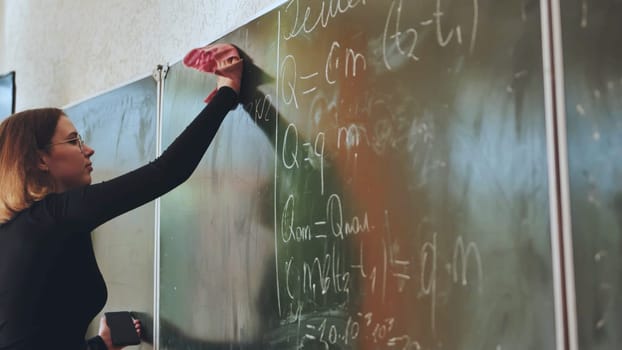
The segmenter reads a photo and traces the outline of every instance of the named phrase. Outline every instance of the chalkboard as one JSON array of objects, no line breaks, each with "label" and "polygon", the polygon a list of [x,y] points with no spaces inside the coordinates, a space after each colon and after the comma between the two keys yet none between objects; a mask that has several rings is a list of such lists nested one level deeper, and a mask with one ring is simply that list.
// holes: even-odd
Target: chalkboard
[{"label": "chalkboard", "polygon": [[568,161],[570,181],[570,197],[574,251],[574,266],[576,286],[576,304],[578,319],[579,349],[620,349],[622,345],[622,242],[622,67],[622,20],[622,0],[583,1],[562,1],[562,21],[564,72],[566,99]]},{"label": "chalkboard", "polygon": [[9,116],[15,112],[15,71],[4,75],[0,75],[0,120],[2,120]]},{"label": "chalkboard", "polygon": [[[157,85],[151,76],[142,79],[89,99],[64,109],[87,144],[96,151],[91,159],[93,163],[93,183],[109,180],[141,166],[154,159],[156,155]],[[108,299],[103,311],[132,310],[147,315],[153,315],[153,277],[154,259],[153,252],[154,240],[155,208],[152,202],[108,222],[94,230],[92,237],[95,252],[99,266],[108,288]],[[89,337],[97,334],[99,323],[99,315],[93,321],[89,331]],[[152,349],[151,345],[144,343],[132,349]],[[152,329],[149,320],[145,317],[144,326],[145,331]]]},{"label": "chalkboard", "polygon": [[[162,198],[161,226],[160,347],[169,349],[554,349],[556,345],[550,232],[543,79],[539,2],[526,0],[324,1],[290,1],[221,39],[243,49],[247,65],[241,106],[230,113],[198,170],[189,182]],[[175,64],[171,66],[164,85],[163,140],[165,147],[202,108],[202,100],[214,86],[214,79]]]}]

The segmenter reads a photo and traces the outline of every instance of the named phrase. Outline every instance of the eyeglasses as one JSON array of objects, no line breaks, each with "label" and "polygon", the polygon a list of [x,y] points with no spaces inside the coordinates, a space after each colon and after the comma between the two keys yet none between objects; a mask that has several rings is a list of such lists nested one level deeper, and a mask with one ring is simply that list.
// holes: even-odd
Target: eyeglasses
[{"label": "eyeglasses", "polygon": [[79,148],[81,153],[84,153],[84,141],[81,136],[82,135],[76,134],[78,135],[74,138],[73,138],[63,141],[55,143],[48,144],[45,148],[49,148],[56,145],[65,144],[67,143],[73,145],[77,145]]}]

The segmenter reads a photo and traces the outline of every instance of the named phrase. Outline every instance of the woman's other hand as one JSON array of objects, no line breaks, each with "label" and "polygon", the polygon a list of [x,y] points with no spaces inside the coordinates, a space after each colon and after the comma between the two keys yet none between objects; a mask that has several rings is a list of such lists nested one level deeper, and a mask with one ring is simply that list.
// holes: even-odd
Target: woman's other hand
[{"label": "woman's other hand", "polygon": [[[105,315],[100,318],[99,332],[98,333],[104,342],[108,350],[119,350],[124,348],[122,347],[116,347],[112,344],[111,333],[110,329],[106,321]],[[142,338],[142,326],[139,319],[133,319],[134,326],[139,338]]]}]

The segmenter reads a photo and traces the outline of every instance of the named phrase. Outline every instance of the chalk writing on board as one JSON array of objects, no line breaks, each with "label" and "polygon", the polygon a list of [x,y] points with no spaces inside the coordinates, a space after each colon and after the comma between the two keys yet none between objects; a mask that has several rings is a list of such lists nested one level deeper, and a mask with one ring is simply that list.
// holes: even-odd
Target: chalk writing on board
[{"label": "chalk writing on board", "polygon": [[[296,61],[293,55],[287,55],[283,60],[281,64],[280,72],[281,80],[281,93],[283,97],[283,102],[286,104],[290,104],[293,102],[297,109],[299,106],[298,101],[296,93],[296,79],[299,79],[296,65]],[[293,74],[293,78],[289,76]]]},{"label": "chalk writing on board", "polygon": [[340,149],[344,145],[346,149],[358,148],[362,141],[368,145],[370,144],[366,128],[355,123],[351,123],[350,125],[344,126],[339,127],[337,131],[337,148]]},{"label": "chalk writing on board", "polygon": [[[314,1],[304,9],[304,14],[303,16],[299,0],[291,0],[283,11],[285,15],[292,15],[294,19],[291,29],[283,35],[285,40],[289,40],[296,37],[304,32],[308,34],[314,31],[319,26],[326,28],[332,19],[344,14],[357,7],[366,5],[366,0],[330,0]],[[311,18],[315,15],[315,19]]]},{"label": "chalk writing on board", "polygon": [[325,71],[325,76],[326,82],[332,85],[336,83],[336,81],[333,77],[333,72],[337,73],[342,73],[345,78],[356,77],[359,70],[367,70],[367,63],[364,55],[350,48],[342,48],[340,42],[334,41],[331,46],[326,62]]},{"label": "chalk writing on board", "polygon": [[[383,314],[360,306],[358,298],[363,295],[390,309],[397,296],[412,297],[426,310],[417,316],[435,336],[439,333],[442,308],[447,307],[447,286],[465,295],[478,295],[484,291],[485,265],[477,240],[463,234],[428,228],[419,221],[404,226],[403,218],[394,219],[390,208],[372,204],[366,197],[359,201],[360,189],[353,179],[358,175],[365,176],[371,162],[406,153],[416,154],[416,178],[409,188],[424,187],[437,170],[446,168],[449,164],[432,153],[432,147],[437,142],[436,113],[398,104],[391,95],[371,88],[354,95],[346,92],[361,77],[367,79],[379,70],[396,71],[403,63],[420,61],[419,42],[423,28],[430,33],[434,44],[442,48],[453,45],[473,54],[477,39],[479,0],[473,0],[465,6],[474,12],[460,23],[451,23],[443,8],[444,0],[427,0],[430,5],[419,20],[413,20],[409,1],[391,0],[382,5],[379,14],[384,26],[364,35],[371,39],[371,47],[341,37],[337,39],[329,37],[318,46],[320,60],[310,62],[296,50],[282,52],[277,67],[278,95],[281,109],[290,113],[277,134],[277,166],[281,186],[275,204],[277,270],[280,274],[279,307],[284,324],[297,326],[294,338],[299,349],[310,343],[328,349],[338,345],[353,345],[360,341],[370,342],[382,348],[399,349],[424,349],[423,340],[410,333],[402,315],[394,311]],[[296,47],[292,39],[299,37],[305,40],[315,31],[321,31],[337,18],[365,5],[365,1],[321,1],[303,5],[300,0],[291,0],[281,13],[286,24],[278,36]],[[254,104],[256,119],[263,118],[266,101],[256,100]]]},{"label": "chalk writing on board", "polygon": [[[436,0],[436,4],[435,11],[431,14],[431,18],[420,20],[419,23],[406,28],[402,27],[403,0],[394,0],[389,7],[388,14],[386,19],[382,41],[382,49],[383,59],[386,69],[393,70],[393,61],[404,62],[399,60],[399,56],[403,56],[408,60],[416,61],[420,60],[415,51],[417,47],[419,38],[419,28],[435,24],[435,31],[437,42],[440,47],[446,47],[454,40],[460,45],[464,43],[461,25],[457,25],[453,28],[449,30],[444,30],[443,19],[444,14],[441,10],[441,0]],[[472,0],[473,12],[470,37],[469,42],[469,52],[473,54],[477,39],[477,32],[479,17],[479,0]]]},{"label": "chalk writing on board", "polygon": [[418,349],[423,349],[419,342],[409,335],[405,334],[393,335],[396,328],[396,319],[392,317],[379,317],[372,312],[358,312],[353,315],[349,316],[345,322],[337,321],[334,316],[329,314],[322,316],[310,318],[306,318],[301,312],[301,308],[298,308],[295,314],[292,315],[293,322],[297,323],[297,334],[299,334],[298,344],[298,348],[303,348],[308,341],[312,341],[324,345],[324,348],[329,349],[336,345],[349,345],[356,344],[358,340],[363,338],[368,339],[374,344],[385,346],[391,349],[413,350]]},{"label": "chalk writing on board", "polygon": [[[320,183],[320,193],[324,195],[324,161],[325,135],[322,131],[317,133],[313,143],[308,142],[302,144],[304,151],[299,154],[299,140],[297,127],[294,123],[290,123],[285,132],[282,150],[282,163],[286,169],[300,168],[301,161],[305,162],[315,169],[319,169]],[[293,143],[293,149],[287,146]],[[299,162],[299,157],[305,157],[300,160]]]},{"label": "chalk writing on board", "polygon": [[[391,277],[395,282],[399,293],[403,292],[407,283],[418,283],[418,298],[428,298],[431,306],[429,318],[432,331],[436,329],[436,316],[437,290],[439,275],[439,266],[450,266],[449,281],[467,288],[471,285],[481,293],[484,275],[482,258],[476,243],[472,241],[465,241],[463,236],[456,236],[451,254],[440,253],[437,239],[438,233],[432,233],[431,238],[423,242],[419,249],[397,256],[393,247],[399,247],[398,235],[391,232],[389,212],[385,210],[385,222],[380,240],[383,258],[380,265],[367,261],[365,257],[369,249],[379,249],[360,242],[358,251],[352,264],[345,266],[342,254],[334,242],[326,254],[308,259],[290,256],[284,265],[287,295],[293,301],[300,301],[302,296],[316,306],[320,301],[322,296],[332,293],[343,296],[348,302],[351,292],[350,287],[352,278],[357,277],[366,282],[360,285],[367,288],[372,295],[379,293],[382,301],[386,302],[385,296]],[[367,212],[360,218],[354,215],[349,223],[343,224],[343,205],[338,195],[330,195],[327,207],[332,236],[342,239],[348,239],[355,235],[364,234],[378,234],[374,225],[370,224]],[[295,226],[293,222],[294,195],[289,195],[281,224],[281,236],[284,243],[303,242],[317,238],[311,229],[313,225]],[[439,262],[439,256],[448,256],[451,260],[444,262]],[[299,290],[301,295],[294,291]]]},{"label": "chalk writing on board", "polygon": [[[328,226],[328,231],[331,237],[343,240],[354,235],[371,232],[374,227],[369,224],[368,212],[364,212],[361,217],[355,215],[344,220],[343,207],[341,199],[338,194],[332,194],[327,201],[326,210],[326,220],[317,221],[312,224],[302,225],[295,225],[295,196],[290,193],[282,211],[281,222],[281,236],[283,243],[310,241],[315,238],[330,238],[325,232],[324,226]],[[312,230],[312,227],[320,227],[316,230]]]},{"label": "chalk writing on board", "polygon": [[246,105],[246,109],[252,113],[253,118],[255,122],[262,121],[268,122],[272,119],[270,115],[271,108],[273,104],[272,97],[271,95],[266,95],[260,98],[257,98]]}]

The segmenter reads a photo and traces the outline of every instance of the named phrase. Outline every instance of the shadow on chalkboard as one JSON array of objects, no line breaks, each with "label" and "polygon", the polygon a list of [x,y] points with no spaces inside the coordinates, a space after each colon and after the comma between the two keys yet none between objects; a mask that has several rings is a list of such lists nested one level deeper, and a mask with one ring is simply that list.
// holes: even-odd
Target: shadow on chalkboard
[{"label": "shadow on chalkboard", "polygon": [[[266,337],[257,339],[252,342],[228,341],[212,341],[208,339],[203,339],[189,335],[173,323],[161,317],[159,322],[161,345],[164,349],[171,348],[176,348],[179,344],[183,344],[185,349],[202,350],[240,349],[247,350],[266,349]],[[274,312],[277,302],[275,296],[274,290],[269,288],[262,288],[258,300],[262,301],[259,311],[263,329],[257,334],[267,334],[268,330],[278,321],[278,317]],[[142,329],[142,333],[141,340],[152,345],[154,342],[154,336],[152,326],[154,323],[153,316],[144,312],[131,311],[132,317],[141,321]],[[263,279],[262,285],[267,286],[273,285],[276,278],[275,273],[273,269],[268,269]],[[162,335],[165,335],[165,342],[162,341]]]},{"label": "shadow on chalkboard", "polygon": [[[213,341],[189,335],[173,323],[165,319],[161,318],[159,324],[161,335],[166,335],[165,343],[160,345],[164,348],[168,348],[169,345],[175,346],[180,344],[184,344],[184,348],[196,350],[202,350],[241,349],[248,350],[265,349],[265,343],[266,339],[257,339],[253,342],[241,342],[237,341],[233,342]],[[258,300],[264,301],[260,306],[259,310],[262,319],[269,322],[263,322],[264,330],[259,332],[259,334],[265,334],[274,322],[278,322],[277,315],[271,315],[275,309],[274,291],[269,288],[263,288]],[[141,340],[149,344],[153,344],[154,340],[154,336],[152,326],[154,321],[152,315],[142,312],[131,311],[132,317],[141,321],[142,329],[142,335]],[[264,277],[263,285],[273,285],[276,278],[273,270],[269,269]]]},{"label": "shadow on chalkboard", "polygon": [[[226,349],[246,349],[253,350],[262,348],[261,344],[251,344],[220,342],[216,342],[200,339],[186,335],[183,331],[171,323],[164,319],[163,318],[160,322],[161,333],[167,334],[167,342],[174,344],[184,344],[186,348],[195,349],[215,350]],[[153,344],[153,332],[147,325],[153,324],[153,320],[152,316],[146,313],[138,312],[132,312],[133,317],[140,320],[143,326],[143,333],[142,340],[147,343]],[[160,344],[166,349],[167,344]]]},{"label": "shadow on chalkboard", "polygon": [[241,103],[248,102],[254,96],[259,86],[274,82],[274,78],[253,63],[253,59],[241,49],[237,48],[240,55],[244,62],[244,70],[241,84],[240,99]]},{"label": "shadow on chalkboard", "polygon": [[[262,85],[274,83],[274,78],[259,67],[255,65],[249,55],[239,48],[238,49],[241,57],[244,61],[244,71],[241,85],[240,98],[240,102],[249,115],[249,116],[253,116],[254,114],[251,108],[253,101],[262,100],[266,97],[258,88]],[[274,133],[276,129],[270,123],[256,123],[259,128],[263,131],[271,142],[275,141]],[[276,119],[279,124],[279,127],[285,127],[280,124],[286,125],[274,106],[270,104],[269,107],[269,113],[278,117]]]}]

